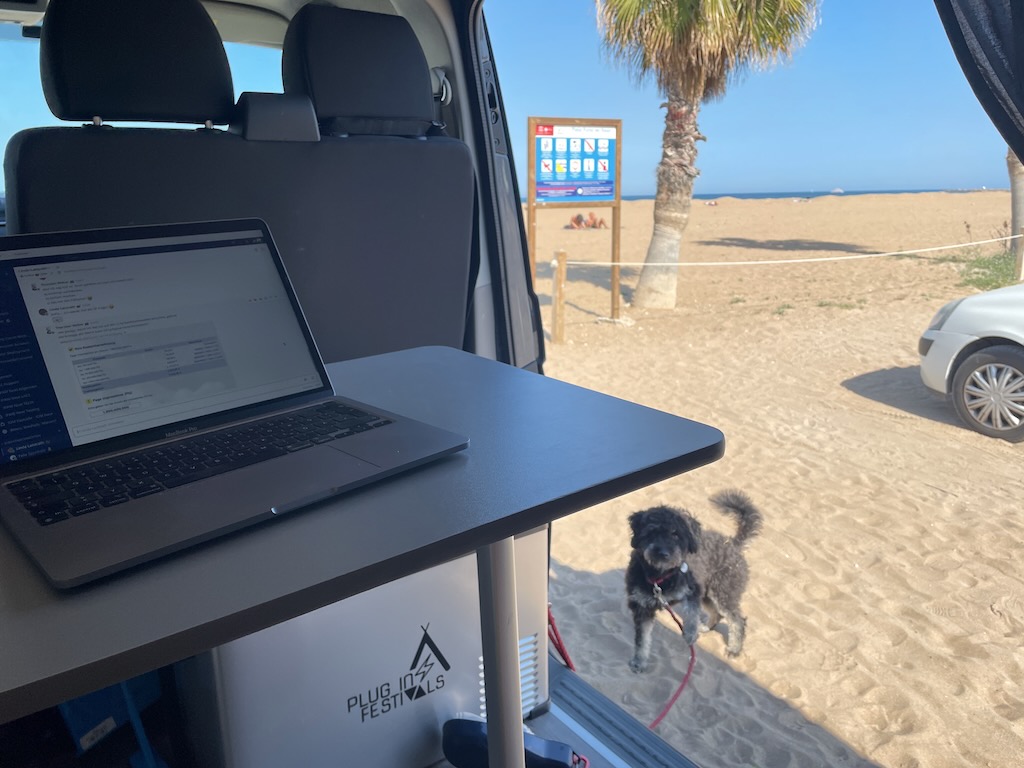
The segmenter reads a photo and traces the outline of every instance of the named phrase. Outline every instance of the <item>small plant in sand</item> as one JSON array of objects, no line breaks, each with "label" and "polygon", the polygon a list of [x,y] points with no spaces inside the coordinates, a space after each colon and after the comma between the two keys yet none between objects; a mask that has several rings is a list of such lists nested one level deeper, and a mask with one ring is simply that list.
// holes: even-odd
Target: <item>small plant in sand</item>
[{"label": "small plant in sand", "polygon": [[[962,284],[982,290],[989,290],[1017,283],[1015,274],[1016,260],[1013,248],[1009,239],[1009,224],[1005,221],[1002,227],[993,234],[992,239],[999,239],[1003,241],[1000,250],[993,254],[974,253],[963,265],[960,270],[963,277]],[[970,229],[968,224],[968,234],[970,234]]]},{"label": "small plant in sand", "polygon": [[[935,260],[936,263],[946,263],[961,264],[969,262],[977,258],[982,255],[978,246],[974,245],[967,245],[961,250],[954,250],[942,252]],[[967,243],[974,243],[974,238],[972,228],[970,222],[964,220],[965,238]]]},{"label": "small plant in sand", "polygon": [[[936,259],[936,263],[954,263],[963,278],[960,284],[982,290],[989,290],[1010,285],[1016,282],[1015,274],[1015,257],[1009,236],[1010,228],[1007,221],[1000,228],[993,232],[990,239],[1003,241],[998,251],[994,253],[986,253],[979,245],[970,245],[959,251],[955,251]],[[968,242],[973,242],[973,233],[970,223],[965,220],[964,225]]]},{"label": "small plant in sand", "polygon": [[1016,260],[1014,254],[1011,250],[1005,250],[994,255],[979,257],[967,263],[962,269],[963,279],[962,284],[977,288],[984,291],[1011,285],[1017,282],[1015,275]]}]

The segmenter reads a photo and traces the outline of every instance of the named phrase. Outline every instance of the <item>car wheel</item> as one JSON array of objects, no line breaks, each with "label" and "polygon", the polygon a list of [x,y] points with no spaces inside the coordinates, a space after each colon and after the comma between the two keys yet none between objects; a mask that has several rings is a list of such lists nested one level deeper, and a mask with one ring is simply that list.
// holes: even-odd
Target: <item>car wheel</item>
[{"label": "car wheel", "polygon": [[1024,441],[1024,349],[1003,345],[984,348],[963,361],[955,371],[951,395],[957,414],[966,425],[980,433],[1014,442]]}]

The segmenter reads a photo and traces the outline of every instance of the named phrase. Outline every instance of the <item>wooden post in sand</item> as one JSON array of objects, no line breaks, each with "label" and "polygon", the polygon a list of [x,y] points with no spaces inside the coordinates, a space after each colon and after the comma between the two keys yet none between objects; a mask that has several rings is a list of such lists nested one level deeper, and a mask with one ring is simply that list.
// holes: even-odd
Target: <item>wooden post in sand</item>
[{"label": "wooden post in sand", "polygon": [[1014,240],[1013,247],[1015,255],[1015,278],[1018,283],[1024,280],[1024,228],[1016,234],[1019,236]]},{"label": "wooden post in sand", "polygon": [[564,319],[565,309],[564,305],[567,265],[567,254],[563,249],[555,252],[556,261],[552,295],[552,343],[560,343],[564,342]]}]

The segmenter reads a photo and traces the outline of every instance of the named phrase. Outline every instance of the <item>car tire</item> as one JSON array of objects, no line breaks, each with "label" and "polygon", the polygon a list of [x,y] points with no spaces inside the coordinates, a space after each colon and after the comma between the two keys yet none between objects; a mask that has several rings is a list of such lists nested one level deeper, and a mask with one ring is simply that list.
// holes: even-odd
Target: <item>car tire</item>
[{"label": "car tire", "polygon": [[985,348],[969,356],[957,367],[953,379],[951,393],[954,407],[961,420],[970,428],[982,434],[1014,442],[1024,441],[1024,349],[1014,346],[1000,345]]}]

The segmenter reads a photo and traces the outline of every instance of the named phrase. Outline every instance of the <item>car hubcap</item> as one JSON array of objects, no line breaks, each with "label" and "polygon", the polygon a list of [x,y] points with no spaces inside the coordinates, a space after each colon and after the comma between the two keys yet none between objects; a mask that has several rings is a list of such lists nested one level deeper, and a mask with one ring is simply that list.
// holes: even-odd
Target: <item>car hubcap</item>
[{"label": "car hubcap", "polygon": [[975,420],[987,427],[997,430],[1009,430],[1020,426],[1024,420],[1024,375],[1013,367],[1001,364],[990,364],[981,367],[974,371],[966,383],[963,394],[966,407]]}]

